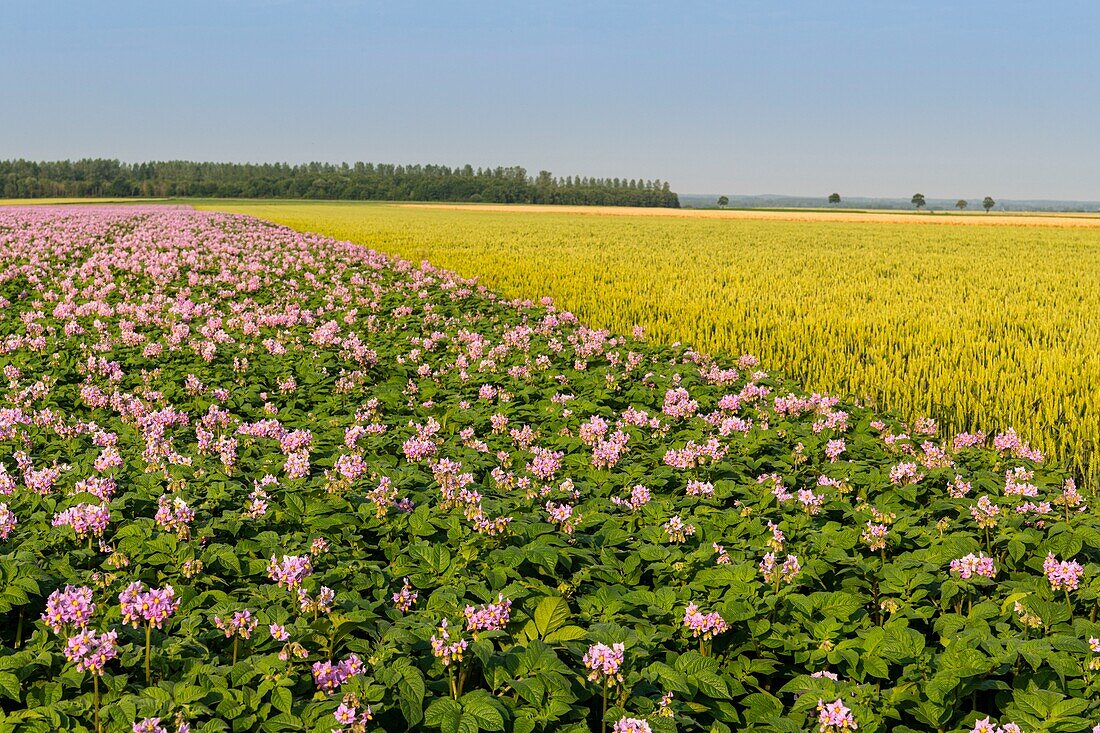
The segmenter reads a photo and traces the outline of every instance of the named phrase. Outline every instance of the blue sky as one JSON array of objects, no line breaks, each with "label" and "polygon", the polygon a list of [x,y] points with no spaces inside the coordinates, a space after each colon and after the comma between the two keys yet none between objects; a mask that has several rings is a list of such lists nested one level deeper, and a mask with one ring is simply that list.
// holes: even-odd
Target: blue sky
[{"label": "blue sky", "polygon": [[1088,2],[583,2],[310,2],[250,1],[125,2],[0,0],[5,31],[0,48],[0,85],[8,102],[0,118],[0,158],[118,157],[125,160],[350,161],[516,164],[561,174],[664,178],[679,192],[827,194],[889,196],[970,197],[1100,199],[1100,3]]}]

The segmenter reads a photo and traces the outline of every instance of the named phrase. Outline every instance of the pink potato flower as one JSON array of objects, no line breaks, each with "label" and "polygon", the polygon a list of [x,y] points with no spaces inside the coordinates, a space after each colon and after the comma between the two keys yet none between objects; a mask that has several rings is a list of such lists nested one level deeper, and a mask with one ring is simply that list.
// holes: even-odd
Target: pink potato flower
[{"label": "pink potato flower", "polygon": [[1053,553],[1049,553],[1043,564],[1043,569],[1052,590],[1064,590],[1068,592],[1077,589],[1084,574],[1084,569],[1077,561],[1058,561]]},{"label": "pink potato flower", "polygon": [[90,671],[93,675],[102,676],[106,662],[116,657],[118,653],[117,638],[117,632],[111,631],[106,633],[98,634],[94,631],[86,629],[68,639],[65,646],[64,653],[67,660],[75,663],[78,671]]},{"label": "pink potato flower", "polygon": [[625,644],[617,642],[610,647],[599,642],[590,646],[583,657],[584,666],[589,670],[588,679],[594,682],[623,681],[621,670],[624,659]]},{"label": "pink potato flower", "polygon": [[68,625],[83,629],[88,623],[96,611],[96,605],[92,599],[92,588],[85,586],[74,586],[68,585],[62,590],[55,590],[47,600],[46,610],[41,619],[56,633],[60,633],[63,628]]},{"label": "pink potato flower", "polygon": [[146,590],[144,584],[139,581],[129,585],[119,596],[124,623],[137,627],[143,622],[150,624],[154,628],[161,629],[165,621],[179,609],[179,601],[171,584],[161,589],[150,588]]}]

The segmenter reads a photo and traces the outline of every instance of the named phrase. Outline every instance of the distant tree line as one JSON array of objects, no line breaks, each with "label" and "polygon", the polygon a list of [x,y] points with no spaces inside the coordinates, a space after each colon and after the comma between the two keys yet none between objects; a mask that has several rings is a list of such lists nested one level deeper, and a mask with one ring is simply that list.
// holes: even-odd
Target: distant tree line
[{"label": "distant tree line", "polygon": [[[912,196],[911,203],[919,210],[927,204],[926,197],[921,193],[917,193]],[[992,197],[986,196],[981,204],[987,213],[997,204]],[[829,204],[838,204],[842,201],[840,194],[835,192],[829,195],[828,200]],[[960,211],[965,210],[969,205],[967,200],[963,199],[958,199],[955,205]]]},{"label": "distant tree line", "polygon": [[[924,195],[920,193],[915,193],[911,200],[918,211],[927,203]],[[991,196],[986,196],[983,200],[982,205],[987,213],[997,204]],[[963,199],[958,199],[955,205],[960,211],[965,210],[969,204],[967,200]]]},{"label": "distant tree line", "polygon": [[484,202],[628,206],[679,207],[679,200],[666,181],[622,178],[556,177],[544,170],[532,178],[523,167],[484,168],[360,163],[256,164],[217,163],[181,161],[129,163],[106,159],[85,159],[74,161],[38,162],[23,160],[0,161],[0,196],[7,198],[76,197],[202,197]]}]

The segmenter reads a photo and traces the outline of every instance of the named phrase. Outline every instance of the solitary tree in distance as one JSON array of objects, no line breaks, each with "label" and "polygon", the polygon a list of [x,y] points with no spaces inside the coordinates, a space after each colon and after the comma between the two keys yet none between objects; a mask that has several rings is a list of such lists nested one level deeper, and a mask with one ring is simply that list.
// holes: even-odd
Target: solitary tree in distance
[{"label": "solitary tree in distance", "polygon": [[911,203],[917,208],[918,212],[922,207],[926,205],[926,200],[924,195],[920,193],[917,193],[912,196]]},{"label": "solitary tree in distance", "polygon": [[963,199],[959,199],[956,203],[956,206],[960,211],[966,209],[968,205],[967,201]]},{"label": "solitary tree in distance", "polygon": [[828,198],[829,204],[839,204],[841,201],[841,196],[837,193],[833,192]]},{"label": "solitary tree in distance", "polygon": [[983,201],[982,205],[987,214],[990,209],[994,206],[996,202],[990,196],[986,196]]},{"label": "solitary tree in distance", "polygon": [[720,208],[724,208],[729,205],[729,200],[728,196],[722,195],[717,199],[717,204]]}]

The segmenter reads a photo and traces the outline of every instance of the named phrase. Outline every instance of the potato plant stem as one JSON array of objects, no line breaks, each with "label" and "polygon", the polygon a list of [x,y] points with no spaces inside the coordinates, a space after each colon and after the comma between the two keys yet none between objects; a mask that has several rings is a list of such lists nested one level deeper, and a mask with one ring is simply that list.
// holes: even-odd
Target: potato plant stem
[{"label": "potato plant stem", "polygon": [[96,733],[102,733],[102,729],[100,715],[100,694],[98,681],[99,676],[94,670],[92,674],[93,680],[93,685],[94,717],[94,721]]},{"label": "potato plant stem", "polygon": [[151,622],[147,622],[145,632],[145,667],[146,685],[151,685],[151,632],[152,626]]},{"label": "potato plant stem", "polygon": [[602,708],[600,724],[601,733],[606,733],[606,724],[605,720],[607,712],[608,704],[609,682],[609,678],[605,678],[602,691]]}]

